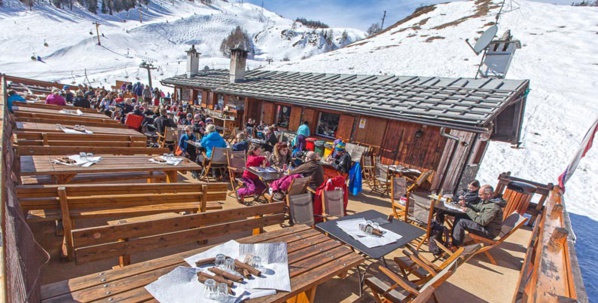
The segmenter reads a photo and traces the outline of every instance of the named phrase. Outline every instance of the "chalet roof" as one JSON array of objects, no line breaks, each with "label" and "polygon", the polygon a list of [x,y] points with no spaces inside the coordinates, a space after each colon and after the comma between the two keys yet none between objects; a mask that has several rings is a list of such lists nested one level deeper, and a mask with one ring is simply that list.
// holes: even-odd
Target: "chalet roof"
[{"label": "chalet roof", "polygon": [[277,101],[295,105],[319,108],[351,113],[453,128],[479,132],[484,130],[504,108],[524,97],[530,80],[523,80],[424,77],[381,75],[363,75],[333,74],[254,70],[247,72],[242,83],[229,83],[229,70],[212,70],[188,79],[185,75],[165,79],[161,83],[213,90],[218,93],[235,95],[270,101]]}]

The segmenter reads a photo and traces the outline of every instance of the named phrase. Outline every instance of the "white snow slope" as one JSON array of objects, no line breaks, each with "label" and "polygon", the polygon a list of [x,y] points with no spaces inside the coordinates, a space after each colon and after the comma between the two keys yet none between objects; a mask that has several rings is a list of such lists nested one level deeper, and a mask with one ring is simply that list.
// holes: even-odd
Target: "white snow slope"
[{"label": "white snow slope", "polygon": [[[559,176],[570,162],[586,132],[598,115],[598,8],[561,6],[521,0],[515,8],[507,3],[499,19],[499,36],[509,29],[514,37],[522,42],[522,48],[516,51],[507,78],[512,79],[530,79],[531,90],[528,96],[523,128],[522,149],[512,149],[509,144],[492,142],[486,154],[478,176],[483,183],[496,184],[496,179],[501,172],[510,171],[516,176],[545,183],[551,182],[556,184]],[[434,10],[412,19],[370,39],[359,41],[349,47],[296,62],[280,63],[268,69],[337,73],[413,75],[422,76],[474,77],[480,60],[463,40],[468,39],[473,42],[496,18],[501,1],[494,0],[490,4],[496,6],[478,17],[471,17],[456,25],[443,25],[476,13],[479,6],[472,1],[436,5]],[[573,176],[567,184],[565,196],[569,212],[586,215],[598,221],[598,191],[598,145],[594,147],[582,160]],[[440,37],[429,42],[430,37]]]},{"label": "white snow slope", "polygon": [[[250,60],[247,66],[254,68],[267,64],[266,59],[270,58],[274,61],[298,60],[335,49],[365,37],[365,33],[359,30],[339,28],[325,29],[326,34],[333,33],[332,44],[326,43],[321,30],[314,30],[251,4],[227,2],[216,0],[210,5],[184,0],[169,1],[153,0],[141,9],[143,23],[139,21],[139,13],[136,9],[111,15],[105,14],[94,15],[76,4],[72,10],[56,8],[44,2],[40,5],[35,5],[32,11],[16,0],[5,0],[0,12],[0,71],[7,74],[37,79],[82,83],[86,72],[92,85],[109,87],[116,79],[134,81],[147,79],[145,70],[137,68],[142,60],[151,62],[160,69],[153,74],[153,83],[158,84],[157,80],[185,72],[186,51],[194,43],[201,55],[201,68],[228,68],[229,60],[220,53],[220,44],[236,26],[240,26],[253,40],[256,61]],[[100,22],[101,47],[97,45],[96,29],[92,22]],[[31,60],[31,55],[40,56],[43,62]],[[343,31],[347,32],[348,39],[341,41]]]}]

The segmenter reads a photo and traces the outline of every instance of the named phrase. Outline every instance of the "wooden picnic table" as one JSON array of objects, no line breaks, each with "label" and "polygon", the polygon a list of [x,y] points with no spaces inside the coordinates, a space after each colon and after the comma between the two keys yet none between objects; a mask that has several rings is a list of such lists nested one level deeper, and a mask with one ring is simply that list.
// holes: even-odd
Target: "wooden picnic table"
[{"label": "wooden picnic table", "polygon": [[100,113],[96,113],[82,112],[82,115],[63,113],[59,112],[62,110],[66,110],[74,112],[78,109],[72,106],[70,109],[62,107],[55,109],[42,108],[21,106],[13,106],[14,113],[18,116],[19,113],[47,114],[55,115],[61,117],[76,117],[89,118],[108,119],[107,115]]},{"label": "wooden picnic table", "polygon": [[152,156],[142,155],[93,155],[102,157],[101,161],[89,167],[71,166],[53,163],[53,160],[61,156],[57,156],[39,155],[39,156],[20,156],[21,176],[32,176],[49,175],[55,180],[56,184],[65,184],[70,182],[77,174],[92,173],[96,174],[101,173],[142,172],[164,172],[167,176],[167,182],[171,183],[177,181],[177,171],[184,171],[201,170],[198,164],[185,158],[179,165],[171,165],[154,163],[149,161]]},{"label": "wooden picnic table", "polygon": [[[65,133],[61,130],[60,130],[56,124],[47,123],[27,122],[22,122],[16,121],[16,131],[39,132],[46,132]],[[123,128],[114,128],[113,125],[108,124],[104,127],[94,126],[85,126],[86,129],[96,134],[109,134],[113,135],[136,136],[144,137],[146,136],[133,129]],[[63,126],[67,126],[66,122]]]},{"label": "wooden picnic table", "polygon": [[[298,302],[314,302],[317,286],[339,275],[345,274],[348,270],[355,267],[363,262],[364,258],[346,246],[305,225],[299,225],[282,229],[236,240],[241,243],[262,243],[283,242],[287,243],[289,270],[291,281],[291,292],[278,291],[276,294],[245,301],[249,303],[274,302],[283,302],[296,297]],[[89,302],[93,301],[116,302],[158,302],[143,288],[179,266],[189,266],[183,259],[207,250],[214,246],[209,246],[119,268],[42,286],[42,302],[46,303],[55,302]]]}]

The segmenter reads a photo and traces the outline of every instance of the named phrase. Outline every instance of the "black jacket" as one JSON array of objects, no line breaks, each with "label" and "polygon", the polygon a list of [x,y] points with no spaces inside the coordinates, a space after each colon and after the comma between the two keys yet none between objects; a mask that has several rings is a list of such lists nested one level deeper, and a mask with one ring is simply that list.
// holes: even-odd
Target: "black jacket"
[{"label": "black jacket", "polygon": [[348,174],[351,168],[351,156],[349,153],[345,152],[345,153],[339,156],[338,155],[335,157],[335,161],[330,164],[337,170],[343,173]]},{"label": "black jacket", "polygon": [[160,134],[164,134],[165,128],[168,127],[172,127],[176,128],[177,126],[175,122],[171,119],[165,116],[161,116],[156,119],[155,119],[154,123],[156,127],[156,129]]},{"label": "black jacket", "polygon": [[73,102],[73,106],[78,107],[86,108],[90,108],[90,102],[84,97],[76,97]]}]

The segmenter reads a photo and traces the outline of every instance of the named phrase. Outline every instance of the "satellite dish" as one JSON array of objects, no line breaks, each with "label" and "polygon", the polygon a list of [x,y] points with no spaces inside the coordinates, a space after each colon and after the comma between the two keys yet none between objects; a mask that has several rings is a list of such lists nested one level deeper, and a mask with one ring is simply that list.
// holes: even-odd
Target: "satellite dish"
[{"label": "satellite dish", "polygon": [[495,36],[499,28],[495,25],[493,25],[483,33],[477,41],[475,45],[475,46],[472,47],[466,39],[466,41],[473,51],[477,54],[481,53],[490,43]]}]

